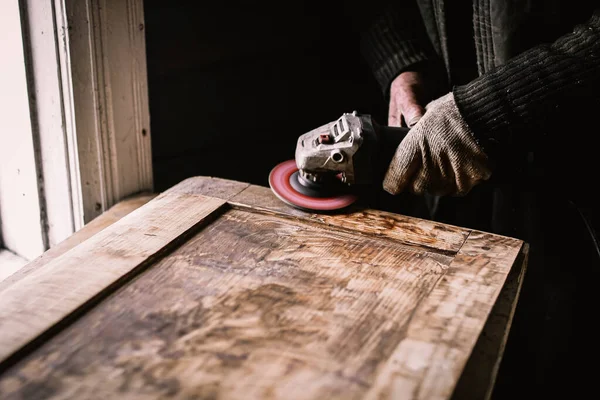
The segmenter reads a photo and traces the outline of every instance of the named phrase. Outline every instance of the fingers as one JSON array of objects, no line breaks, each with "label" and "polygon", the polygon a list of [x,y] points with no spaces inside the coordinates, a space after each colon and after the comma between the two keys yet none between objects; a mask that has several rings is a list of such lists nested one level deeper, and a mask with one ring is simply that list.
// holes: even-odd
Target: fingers
[{"label": "fingers", "polygon": [[388,125],[391,126],[401,126],[402,115],[401,115],[400,111],[397,106],[397,101],[396,96],[391,95],[390,100],[388,114]]},{"label": "fingers", "polygon": [[429,194],[435,196],[442,196],[451,195],[456,192],[456,186],[454,182],[443,176],[432,176],[427,168],[421,168],[413,180],[410,186],[407,188],[411,193],[419,195]]},{"label": "fingers", "polygon": [[485,165],[474,159],[469,162],[468,166],[464,166],[458,170],[457,168],[456,179],[456,191],[451,195],[462,197],[468,194],[472,189],[474,187],[487,180],[491,177],[491,170]]},{"label": "fingers", "polygon": [[426,109],[417,103],[409,96],[402,98],[393,97],[390,100],[388,115],[388,126],[403,126],[411,128],[422,118]]},{"label": "fingers", "polygon": [[397,76],[392,82],[390,86],[390,98],[388,118],[388,124],[391,126],[404,126],[413,127],[425,113],[424,106],[428,97],[423,94],[427,92],[425,83],[420,72],[414,71],[405,71]]},{"label": "fingers", "polygon": [[418,151],[418,146],[409,134],[398,147],[384,178],[383,186],[384,190],[391,194],[397,194],[405,190],[412,182],[414,176],[421,166],[421,158]]},{"label": "fingers", "polygon": [[426,110],[417,103],[409,102],[407,101],[405,105],[402,108],[402,113],[408,127],[411,128],[422,118]]}]

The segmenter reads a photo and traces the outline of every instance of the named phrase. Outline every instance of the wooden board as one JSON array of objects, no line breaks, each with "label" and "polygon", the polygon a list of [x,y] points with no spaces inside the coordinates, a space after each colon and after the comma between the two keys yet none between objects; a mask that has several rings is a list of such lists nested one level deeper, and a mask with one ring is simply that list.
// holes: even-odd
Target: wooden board
[{"label": "wooden board", "polygon": [[487,320],[483,330],[465,367],[453,393],[453,399],[491,399],[494,392],[494,386],[503,356],[508,337],[527,267],[529,251],[529,245],[525,243],[519,255]]},{"label": "wooden board", "polygon": [[[160,398],[291,399],[450,398],[492,312],[524,245],[519,240],[374,210],[353,209],[341,216],[314,214],[293,210],[274,198],[268,189],[230,181],[198,177],[182,182],[88,240],[18,280],[0,292],[0,398]],[[493,345],[501,358],[502,338]]]}]

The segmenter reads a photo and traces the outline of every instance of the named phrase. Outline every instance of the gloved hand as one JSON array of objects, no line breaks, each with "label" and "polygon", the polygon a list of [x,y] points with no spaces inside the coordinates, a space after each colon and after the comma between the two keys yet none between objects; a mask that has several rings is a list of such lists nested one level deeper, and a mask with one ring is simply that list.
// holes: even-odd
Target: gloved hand
[{"label": "gloved hand", "polygon": [[477,144],[472,133],[457,108],[452,91],[427,105],[425,113],[414,126],[398,147],[385,175],[383,189],[394,195],[407,190],[417,194],[429,193],[435,195],[447,195],[462,196],[466,194],[477,184],[492,176],[488,157]]}]

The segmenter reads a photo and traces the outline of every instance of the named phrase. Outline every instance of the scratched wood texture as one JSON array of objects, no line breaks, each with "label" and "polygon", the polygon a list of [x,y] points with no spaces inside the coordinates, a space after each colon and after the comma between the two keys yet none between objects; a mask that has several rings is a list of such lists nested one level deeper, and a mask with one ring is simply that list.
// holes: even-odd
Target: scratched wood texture
[{"label": "scratched wood texture", "polygon": [[[368,399],[395,398],[450,399],[499,295],[522,252],[523,241],[373,210],[353,209],[342,215],[311,214],[291,209],[273,197],[268,189],[230,181],[198,177],[183,182],[43,267],[45,283],[37,292],[33,284],[41,279],[36,273],[25,276],[0,292],[0,361],[0,398],[104,399],[109,398],[156,399],[266,399]],[[188,236],[177,242],[177,248],[164,250],[175,231],[160,223],[161,218],[186,222]],[[151,226],[165,234],[165,239],[143,252],[143,260],[129,254],[146,247],[142,235]],[[130,242],[106,259],[103,249],[115,243]],[[70,270],[80,283],[74,296],[62,289],[77,286],[65,278]],[[129,240],[123,226],[136,227],[137,234]],[[89,263],[89,277],[81,272],[80,263]],[[26,346],[37,335],[44,338],[33,346]],[[63,304],[56,298],[58,292],[70,299]],[[49,277],[52,270],[61,271],[55,282]],[[102,283],[95,282],[94,273],[102,276]]]}]

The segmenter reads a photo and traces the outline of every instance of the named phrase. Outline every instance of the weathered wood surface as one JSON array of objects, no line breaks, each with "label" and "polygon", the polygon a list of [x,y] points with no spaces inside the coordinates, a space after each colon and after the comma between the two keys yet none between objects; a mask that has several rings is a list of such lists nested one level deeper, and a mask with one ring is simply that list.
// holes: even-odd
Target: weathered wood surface
[{"label": "weathered wood surface", "polygon": [[454,258],[443,276],[415,311],[405,337],[394,352],[379,375],[369,398],[412,398],[437,399],[450,397],[457,381],[491,310],[521,247],[518,240],[473,231],[463,246]]},{"label": "weathered wood surface", "polygon": [[51,261],[43,268],[37,270],[0,292],[0,359],[5,359],[71,314],[138,267],[149,261],[153,256],[203,221],[208,216],[225,204],[224,200],[209,197],[172,194],[168,196],[160,196],[151,201],[148,206],[140,208],[78,246]]},{"label": "weathered wood surface", "polygon": [[476,399],[489,400],[492,396],[497,375],[503,356],[508,337],[527,267],[529,249],[529,245],[525,243],[511,271],[480,335],[472,353],[464,369],[453,393],[453,399]]},{"label": "weathered wood surface", "polygon": [[460,248],[469,234],[469,230],[453,226],[411,217],[376,210],[364,209],[352,209],[342,214],[315,214],[293,209],[272,195],[269,188],[257,186],[252,186],[233,197],[230,201],[233,205],[251,208],[256,211],[263,211],[310,220],[328,225],[337,228],[342,228],[356,234],[364,234],[389,239],[408,244],[450,253],[456,253]]},{"label": "weathered wood surface", "polygon": [[[213,207],[220,212],[163,258],[153,257],[140,268],[141,260],[116,254],[124,274],[139,273],[133,280],[118,280],[114,273],[102,284],[87,284],[79,291],[91,299],[103,292],[103,300],[29,352],[0,365],[0,398],[241,398],[319,399],[324,398],[400,398],[449,399],[523,245],[522,241],[371,210],[355,211],[345,217],[304,213],[278,203],[269,192],[246,184],[197,177],[174,187],[138,210],[149,214],[136,219],[140,232],[152,225],[150,207],[161,199],[174,199],[177,210],[162,209],[161,218],[181,217],[194,227],[209,214],[189,215],[189,208],[198,208],[197,202],[216,200]],[[84,249],[88,240],[50,263],[63,272],[80,270],[66,259]],[[26,280],[39,279],[32,273],[0,293],[0,306],[7,300],[6,293],[20,294]],[[12,312],[6,312],[0,323],[22,323],[16,303]],[[99,251],[98,238],[103,232],[114,231],[123,220],[93,237],[96,243],[84,251]],[[38,316],[52,309],[51,305],[34,301]],[[107,267],[99,261],[86,266],[94,271]],[[44,317],[41,326],[61,323]],[[57,302],[64,318],[69,307]],[[208,192],[221,195],[224,199],[206,198]],[[82,299],[68,302],[81,310]],[[43,289],[58,292],[60,285]],[[224,209],[226,198],[234,209]]]},{"label": "weathered wood surface", "polygon": [[[91,221],[73,235],[48,250],[15,273],[0,281],[0,291],[37,269],[42,268],[55,258],[88,239],[157,196],[157,193],[141,193],[122,200],[98,217]],[[207,177],[199,177],[199,179],[187,179],[170,189],[168,193],[187,194],[197,194],[227,200],[250,185],[249,184],[217,178]]]}]

